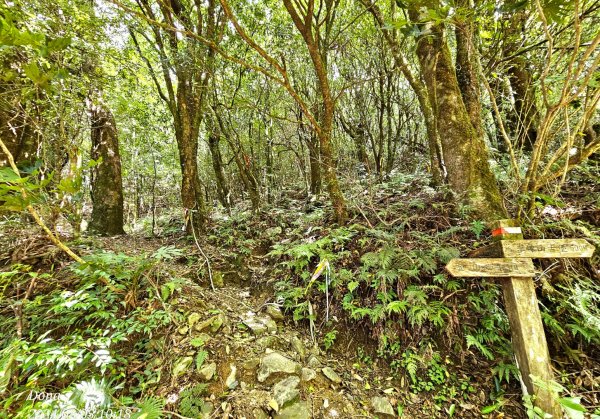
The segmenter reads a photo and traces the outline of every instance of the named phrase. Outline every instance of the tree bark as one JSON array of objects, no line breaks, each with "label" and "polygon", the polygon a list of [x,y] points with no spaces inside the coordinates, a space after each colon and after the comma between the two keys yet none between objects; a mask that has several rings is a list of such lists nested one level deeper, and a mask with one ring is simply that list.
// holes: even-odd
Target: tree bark
[{"label": "tree bark", "polygon": [[319,31],[319,25],[326,24],[325,32],[330,31],[334,16],[334,10],[337,5],[330,2],[325,2],[326,18],[321,22],[315,22],[314,9],[314,0],[309,0],[305,15],[300,16],[290,0],[283,0],[284,5],[294,24],[302,36],[307,47],[317,81],[317,85],[322,101],[319,117],[318,126],[313,127],[318,137],[323,174],[333,208],[336,222],[343,225],[347,220],[348,216],[345,199],[340,187],[336,171],[336,165],[333,155],[333,148],[331,140],[333,127],[335,108],[335,102],[330,88],[327,65],[327,43],[321,43]]},{"label": "tree bark", "polygon": [[[152,66],[143,54],[134,32],[129,30],[136,49],[148,67],[160,97],[166,103],[173,118],[174,129],[178,147],[182,178],[181,189],[181,198],[185,213],[184,219],[186,231],[190,234],[203,231],[206,223],[207,215],[203,188],[200,180],[197,161],[199,129],[205,112],[206,93],[214,68],[215,51],[206,45],[202,45],[189,38],[179,39],[177,33],[151,25],[154,36],[154,47],[159,55],[164,87],[160,84]],[[216,43],[220,40],[219,31],[223,22],[215,0],[209,0],[205,3],[195,1],[193,6],[174,0],[166,2],[157,2],[156,7],[147,0],[142,0],[137,3],[141,11],[150,19],[155,21],[162,20],[172,25],[178,25],[190,33],[207,38]],[[158,10],[162,16],[157,16]]]},{"label": "tree bark", "polygon": [[[192,234],[192,227],[196,231],[203,231],[206,220],[206,209],[202,187],[198,173],[198,130],[197,126],[189,121],[189,115],[180,115],[182,121],[180,121],[180,129],[175,131],[175,136],[177,140],[177,148],[179,152],[179,164],[181,168],[181,199],[185,213],[185,223],[187,232]],[[184,113],[187,104],[185,101],[179,100],[179,106],[184,108]]]},{"label": "tree bark", "polygon": [[102,235],[113,235],[124,234],[123,225],[123,194],[120,156],[117,131],[114,116],[102,102],[90,105],[91,125],[91,159],[99,162],[91,169],[91,197],[93,205],[91,220],[89,229]]},{"label": "tree bark", "polygon": [[[33,124],[28,121],[27,114],[23,108],[21,95],[13,92],[20,92],[19,86],[3,82],[0,86],[0,96],[2,99],[0,102],[0,136],[12,155],[17,165],[35,161],[39,144],[39,139],[32,128]],[[8,158],[2,150],[0,150],[0,167],[8,166]]]},{"label": "tree bark", "polygon": [[221,204],[226,208],[230,208],[231,206],[230,198],[231,198],[224,171],[221,153],[219,144],[220,142],[220,134],[217,130],[213,129],[209,134],[208,142],[211,155],[212,164],[215,176],[217,187],[217,196]]},{"label": "tree bark", "polygon": [[[417,40],[417,53],[423,78],[427,87],[435,118],[437,130],[440,134],[444,160],[448,174],[448,182],[451,189],[474,210],[476,216],[485,219],[493,219],[505,215],[499,188],[488,163],[488,151],[483,139],[474,128],[462,97],[447,41],[444,27],[440,24],[427,23],[429,31]],[[410,9],[411,20],[418,22],[420,18],[418,10]]]},{"label": "tree bark", "polygon": [[[455,27],[456,49],[456,75],[461,94],[472,125],[478,137],[484,138],[484,133],[482,125],[482,111],[480,99],[481,95],[481,91],[476,70],[475,55],[475,36],[476,36],[474,24],[470,18],[465,21],[457,22]],[[463,6],[468,7],[468,1],[463,1]]]},{"label": "tree bark", "polygon": [[310,193],[313,195],[317,195],[321,193],[321,186],[322,182],[321,171],[321,166],[319,144],[317,137],[312,132],[307,143],[307,147],[309,152],[310,182]]},{"label": "tree bark", "polygon": [[530,72],[526,70],[526,63],[524,57],[515,57],[510,64],[508,71],[509,80],[512,88],[515,111],[510,114],[508,118],[509,124],[509,129],[518,146],[522,146],[527,151],[531,152],[537,139],[537,126],[539,122],[539,115],[537,107],[535,103],[535,94],[533,90],[533,81]]}]

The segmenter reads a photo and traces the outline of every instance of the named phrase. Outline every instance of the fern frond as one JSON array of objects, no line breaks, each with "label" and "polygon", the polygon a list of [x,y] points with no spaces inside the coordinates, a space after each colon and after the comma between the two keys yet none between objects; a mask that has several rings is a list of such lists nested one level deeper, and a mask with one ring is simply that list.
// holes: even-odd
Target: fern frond
[{"label": "fern frond", "polygon": [[138,405],[139,411],[132,415],[132,419],[160,419],[162,416],[164,404],[164,400],[154,397],[145,397]]}]

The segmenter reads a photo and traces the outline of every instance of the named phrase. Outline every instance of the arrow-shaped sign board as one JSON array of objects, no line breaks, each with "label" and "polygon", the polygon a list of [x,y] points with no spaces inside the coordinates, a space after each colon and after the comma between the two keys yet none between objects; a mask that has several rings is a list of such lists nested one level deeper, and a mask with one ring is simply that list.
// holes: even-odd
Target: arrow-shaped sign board
[{"label": "arrow-shaped sign board", "polygon": [[450,261],[446,266],[447,271],[453,276],[458,277],[534,277],[536,273],[531,259],[521,258],[479,258],[475,259],[457,258]]},{"label": "arrow-shaped sign board", "polygon": [[592,256],[595,250],[595,246],[583,239],[540,239],[536,240],[502,240],[499,242],[502,250],[502,255],[506,257],[531,258],[587,258]]}]

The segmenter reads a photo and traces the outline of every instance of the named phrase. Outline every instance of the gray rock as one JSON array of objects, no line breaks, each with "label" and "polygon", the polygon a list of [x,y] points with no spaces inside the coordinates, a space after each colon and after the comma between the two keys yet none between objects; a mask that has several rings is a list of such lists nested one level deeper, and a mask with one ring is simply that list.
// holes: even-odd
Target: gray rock
[{"label": "gray rock", "polygon": [[323,367],[321,371],[328,379],[337,384],[340,384],[342,381],[341,377],[330,367]]},{"label": "gray rock", "polygon": [[264,350],[277,344],[277,340],[275,336],[263,336],[257,339],[256,340],[256,345],[262,350]]},{"label": "gray rock", "polygon": [[300,378],[296,376],[291,376],[274,385],[273,390],[274,399],[275,399],[280,409],[298,398],[299,394],[298,386],[300,383]]},{"label": "gray rock", "polygon": [[217,366],[215,362],[213,362],[201,368],[199,372],[200,377],[205,381],[210,381],[214,376],[216,372],[216,368]]},{"label": "gray rock", "polygon": [[213,285],[218,288],[223,288],[224,286],[224,276],[222,272],[218,271],[213,271],[212,273],[212,277]]},{"label": "gray rock", "polygon": [[202,333],[193,335],[193,339],[197,339],[199,342],[194,346],[203,346],[207,344],[212,338],[209,334],[205,333]]},{"label": "gray rock", "polygon": [[202,407],[201,412],[201,418],[204,419],[208,419],[211,417],[214,410],[214,406],[213,403],[209,402],[205,402]]},{"label": "gray rock", "polygon": [[312,380],[316,378],[317,375],[316,371],[310,368],[302,368],[302,381],[307,382]]},{"label": "gray rock", "polygon": [[172,372],[173,376],[176,377],[182,375],[187,372],[192,364],[193,360],[193,357],[189,356],[188,357],[184,357],[177,360],[174,365]]},{"label": "gray rock", "polygon": [[266,325],[269,333],[273,333],[277,332],[277,325],[275,321],[269,317],[265,322]]},{"label": "gray rock", "polygon": [[267,316],[252,316],[247,318],[242,322],[256,335],[260,335],[266,332],[272,333],[277,331],[277,325],[271,317]]},{"label": "gray rock", "polygon": [[211,331],[214,332],[218,331],[226,322],[227,320],[224,314],[223,313],[219,313],[218,315],[214,317],[212,322],[211,325]]},{"label": "gray rock", "polygon": [[283,320],[284,316],[280,308],[277,306],[270,304],[266,307],[265,311],[272,319],[277,320]]},{"label": "gray rock", "polygon": [[230,373],[225,382],[225,384],[230,390],[234,389],[238,386],[238,382],[236,379],[237,374],[237,370],[236,366],[232,364],[231,366],[230,364]]},{"label": "gray rock", "polygon": [[267,326],[261,322],[260,322],[253,318],[254,319],[247,319],[243,321],[244,325],[248,327],[255,335],[261,335],[267,332]]},{"label": "gray rock", "polygon": [[306,402],[300,401],[289,406],[283,409],[277,414],[273,417],[276,419],[310,419],[311,417],[310,408]]},{"label": "gray rock", "polygon": [[200,314],[196,312],[192,312],[188,317],[188,325],[190,328],[194,326],[200,319],[201,318]]},{"label": "gray rock", "polygon": [[302,359],[306,356],[306,352],[305,347],[301,340],[298,337],[294,336],[291,340],[291,344],[294,351],[297,352]]},{"label": "gray rock", "polygon": [[308,360],[308,366],[311,368],[318,368],[322,365],[319,359],[315,355],[311,355]]},{"label": "gray rock", "polygon": [[296,362],[289,359],[277,352],[273,352],[264,356],[261,360],[257,378],[259,382],[263,382],[272,375],[277,374],[296,374],[301,372],[301,365]]},{"label": "gray rock", "polygon": [[384,415],[394,417],[395,415],[394,409],[389,401],[386,397],[380,397],[376,396],[371,399],[371,403],[373,408],[374,413],[381,415]]},{"label": "gray rock", "polygon": [[202,322],[196,323],[194,327],[196,331],[203,331],[206,329],[210,328],[211,331],[214,332],[218,331],[225,322],[226,320],[224,313],[220,313]]}]

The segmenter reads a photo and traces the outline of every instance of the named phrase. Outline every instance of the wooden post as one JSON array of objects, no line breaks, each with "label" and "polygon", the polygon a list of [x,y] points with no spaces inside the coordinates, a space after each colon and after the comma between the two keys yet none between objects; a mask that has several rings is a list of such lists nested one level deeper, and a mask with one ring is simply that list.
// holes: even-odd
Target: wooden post
[{"label": "wooden post", "polygon": [[[521,376],[524,391],[531,395],[535,395],[534,404],[539,407],[545,412],[551,414],[553,418],[562,418],[562,413],[560,406],[553,398],[551,392],[535,386],[530,376],[535,376],[546,382],[553,380],[553,376],[547,343],[544,331],[533,279],[529,277],[511,277],[502,279],[503,292],[505,305],[511,327],[513,348]],[[500,220],[492,224],[492,233],[494,240],[522,240],[523,236],[518,223],[514,220]],[[503,249],[500,256],[505,257]]]}]

